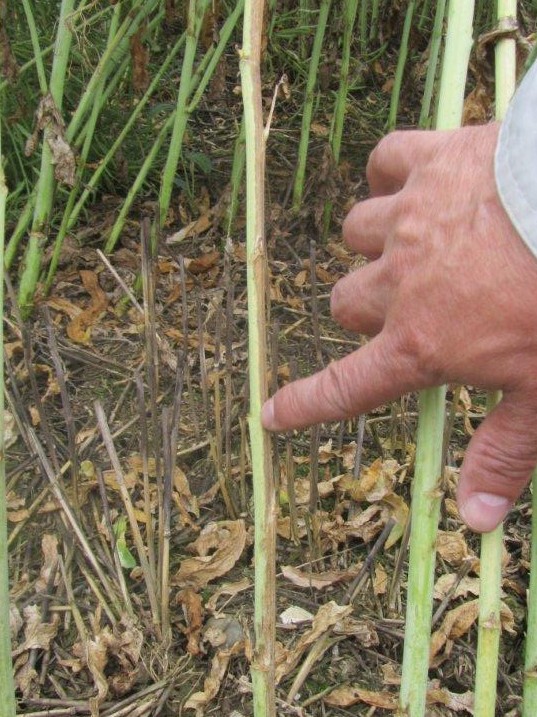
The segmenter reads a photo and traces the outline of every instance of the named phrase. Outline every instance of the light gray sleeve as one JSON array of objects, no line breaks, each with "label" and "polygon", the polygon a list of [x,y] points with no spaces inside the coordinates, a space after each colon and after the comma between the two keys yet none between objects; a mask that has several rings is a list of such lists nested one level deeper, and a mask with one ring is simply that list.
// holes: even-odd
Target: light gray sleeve
[{"label": "light gray sleeve", "polygon": [[495,170],[496,182],[501,201],[515,228],[528,247],[537,258],[537,62],[535,62],[524,78],[513,99],[501,128],[495,159]]}]

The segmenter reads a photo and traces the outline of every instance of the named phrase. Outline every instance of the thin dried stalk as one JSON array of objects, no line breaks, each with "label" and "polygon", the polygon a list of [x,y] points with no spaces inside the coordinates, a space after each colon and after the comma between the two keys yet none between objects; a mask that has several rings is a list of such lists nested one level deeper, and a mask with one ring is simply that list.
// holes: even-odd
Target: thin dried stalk
[{"label": "thin dried stalk", "polygon": [[125,507],[145,582],[147,587],[153,622],[156,626],[160,626],[160,619],[156,586],[149,565],[145,548],[130,495],[128,491],[123,473],[110,432],[104,411],[99,402],[94,403],[98,425],[113,468],[123,502]]}]

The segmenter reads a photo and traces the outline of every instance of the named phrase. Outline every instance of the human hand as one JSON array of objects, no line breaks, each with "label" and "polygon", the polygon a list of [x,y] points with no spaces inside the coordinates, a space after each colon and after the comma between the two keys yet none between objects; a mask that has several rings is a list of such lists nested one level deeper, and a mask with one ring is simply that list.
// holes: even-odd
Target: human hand
[{"label": "human hand", "polygon": [[503,518],[525,486],[537,461],[537,261],[517,234],[498,198],[494,176],[494,154],[500,125],[494,124],[446,132],[396,132],[384,138],[371,155],[366,172],[372,197],[355,205],[344,222],[343,237],[349,246],[373,261],[340,280],[334,287],[331,299],[332,316],[345,328],[375,337],[366,345],[318,373],[283,387],[263,406],[263,424],[268,430],[279,431],[356,416],[409,392],[446,383],[468,384],[491,390],[501,389],[504,397],[475,433],[466,452],[458,488],[458,504],[462,517],[470,527],[482,533],[493,529]]}]

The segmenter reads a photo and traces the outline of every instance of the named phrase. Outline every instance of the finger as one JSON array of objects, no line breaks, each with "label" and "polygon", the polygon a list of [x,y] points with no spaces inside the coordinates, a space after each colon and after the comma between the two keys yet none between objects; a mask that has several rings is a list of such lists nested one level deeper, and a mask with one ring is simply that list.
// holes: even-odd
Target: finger
[{"label": "finger", "polygon": [[535,420],[537,406],[527,404],[527,398],[520,400],[513,395],[505,395],[503,399],[484,421],[473,437],[468,448],[463,465],[457,493],[458,506],[463,520],[473,529],[479,532],[487,532],[494,529],[503,519],[528,482],[532,471],[537,463],[537,426]]},{"label": "finger", "polygon": [[386,241],[394,225],[397,208],[397,201],[396,196],[372,198],[358,203],[352,207],[344,221],[342,229],[343,239],[350,248],[370,259],[376,259],[383,253]]},{"label": "finger", "polygon": [[272,431],[282,431],[300,428],[322,422],[349,418],[369,411],[412,390],[422,387],[417,380],[415,370],[408,360],[399,361],[400,355],[384,332],[357,351],[336,362],[331,363],[326,369],[307,378],[296,381],[279,390],[263,407],[262,420],[265,428]]},{"label": "finger", "polygon": [[371,154],[365,171],[372,196],[392,194],[400,190],[404,185],[411,171],[434,152],[443,138],[441,133],[422,130],[412,131],[397,131],[389,134],[381,140]]},{"label": "finger", "polygon": [[343,327],[354,332],[374,336],[382,330],[391,294],[390,279],[386,268],[387,262],[385,256],[355,271],[339,280],[333,287],[331,295],[331,313],[333,318]]}]

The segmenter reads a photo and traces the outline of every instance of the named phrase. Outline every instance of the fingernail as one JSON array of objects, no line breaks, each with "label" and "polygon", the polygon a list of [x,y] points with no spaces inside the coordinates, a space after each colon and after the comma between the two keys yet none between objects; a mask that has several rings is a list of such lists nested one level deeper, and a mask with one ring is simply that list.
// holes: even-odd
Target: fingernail
[{"label": "fingernail", "polygon": [[511,506],[511,502],[508,498],[496,494],[484,493],[474,493],[467,498],[464,503],[459,506],[461,516],[466,524],[475,531],[480,532],[488,532],[494,529],[504,518]]},{"label": "fingernail", "polygon": [[264,404],[262,408],[261,417],[262,423],[265,429],[270,430],[274,430],[275,423],[274,412],[274,402],[272,398],[269,398]]}]

